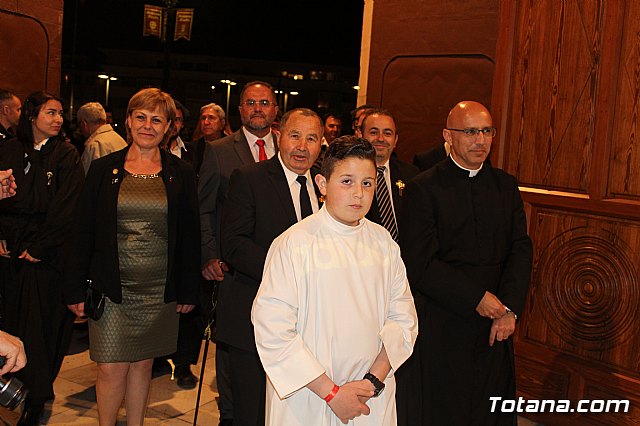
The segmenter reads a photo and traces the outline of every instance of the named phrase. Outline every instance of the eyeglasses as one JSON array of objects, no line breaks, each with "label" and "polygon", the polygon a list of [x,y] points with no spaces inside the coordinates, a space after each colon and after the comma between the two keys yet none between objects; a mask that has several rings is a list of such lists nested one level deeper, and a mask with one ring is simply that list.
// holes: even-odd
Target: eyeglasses
[{"label": "eyeglasses", "polygon": [[447,128],[447,130],[461,132],[470,137],[475,137],[482,133],[486,137],[495,137],[497,130],[495,127],[486,127],[481,129],[475,128],[467,128],[463,129]]},{"label": "eyeglasses", "polygon": [[275,105],[275,103],[268,100],[260,100],[258,101],[251,99],[244,101],[240,103],[248,107],[254,107],[258,105],[262,107],[268,107],[272,105]]}]

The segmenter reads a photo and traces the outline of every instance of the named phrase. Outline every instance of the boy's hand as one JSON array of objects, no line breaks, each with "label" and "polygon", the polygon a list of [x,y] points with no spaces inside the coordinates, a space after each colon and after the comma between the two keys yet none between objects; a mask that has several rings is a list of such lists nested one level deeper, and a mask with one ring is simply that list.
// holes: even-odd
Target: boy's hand
[{"label": "boy's hand", "polygon": [[359,396],[359,400],[364,404],[366,404],[371,397],[372,397],[375,392],[375,387],[371,381],[367,380],[362,380],[358,381],[350,382],[357,385],[362,388],[365,388],[371,391],[371,395],[365,397],[363,396]]},{"label": "boy's hand", "polygon": [[374,392],[371,388],[373,385],[367,381],[360,380],[360,381],[349,382],[341,386],[340,389],[328,404],[333,411],[343,424],[347,424],[349,420],[351,420],[363,414],[367,416],[370,412],[369,407],[362,402],[361,398],[365,398],[365,401],[372,397]]}]

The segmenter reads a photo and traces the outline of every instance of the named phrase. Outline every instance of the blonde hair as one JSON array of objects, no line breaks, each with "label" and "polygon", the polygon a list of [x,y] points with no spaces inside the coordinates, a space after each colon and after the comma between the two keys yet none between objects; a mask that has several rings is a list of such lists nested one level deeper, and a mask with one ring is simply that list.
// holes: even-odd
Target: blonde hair
[{"label": "blonde hair", "polygon": [[[168,93],[164,92],[157,88],[146,88],[139,91],[132,96],[127,107],[127,117],[130,118],[134,110],[145,109],[151,111],[159,110],[165,117],[169,121],[170,125],[160,145],[166,144],[171,136],[175,126],[176,110],[176,106],[174,100]],[[126,128],[127,134],[127,141],[130,145],[133,141],[130,128],[127,124]]]}]

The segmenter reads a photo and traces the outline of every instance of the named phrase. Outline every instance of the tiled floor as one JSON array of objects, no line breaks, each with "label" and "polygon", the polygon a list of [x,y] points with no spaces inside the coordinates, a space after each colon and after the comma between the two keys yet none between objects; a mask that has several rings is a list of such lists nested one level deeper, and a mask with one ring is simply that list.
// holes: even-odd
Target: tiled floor
[{"label": "tiled floor", "polygon": [[[54,387],[56,397],[52,404],[47,404],[43,424],[54,425],[97,425],[97,413],[95,399],[95,385],[96,368],[95,363],[89,359],[87,331],[85,327],[76,325],[73,342],[71,346],[70,354],[66,356]],[[147,411],[145,425],[167,425],[184,426],[193,424],[197,388],[192,390],[181,390],[168,374],[153,379],[151,387],[149,407]],[[215,345],[209,345],[197,423],[198,425],[217,426],[219,421],[219,414],[215,398],[218,394],[215,379]],[[0,426],[15,425],[19,416],[19,411],[12,412],[0,407]],[[520,417],[518,426],[543,426]],[[121,409],[117,426],[126,425],[124,409]],[[201,365],[191,367],[193,372],[199,377]]]},{"label": "tiled floor", "polygon": [[[56,397],[52,404],[46,404],[43,424],[54,425],[96,425],[98,420],[95,399],[95,387],[96,367],[94,362],[89,359],[87,332],[85,328],[76,326],[70,355],[66,356],[60,372],[54,386]],[[197,387],[192,390],[184,390],[178,387],[168,374],[153,379],[151,387],[149,407],[147,411],[145,425],[167,425],[184,426],[193,424]],[[216,346],[210,344],[205,370],[197,425],[218,426],[219,415],[215,398],[218,394],[215,381],[214,355]],[[0,407],[0,426],[15,425],[19,416],[19,412],[12,412]],[[118,426],[126,425],[124,409],[121,407]],[[200,366],[192,366],[193,373],[199,376]]]}]

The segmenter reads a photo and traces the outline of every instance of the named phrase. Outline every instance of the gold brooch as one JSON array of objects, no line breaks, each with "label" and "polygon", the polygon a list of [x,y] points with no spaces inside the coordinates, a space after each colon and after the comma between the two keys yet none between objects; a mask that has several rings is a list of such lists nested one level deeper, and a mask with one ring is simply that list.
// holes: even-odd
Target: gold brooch
[{"label": "gold brooch", "polygon": [[399,190],[399,196],[401,196],[403,195],[403,191],[405,187],[405,183],[401,180],[399,180],[395,183]]}]

